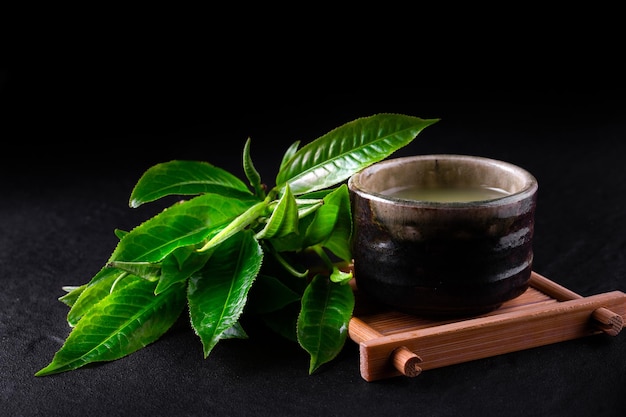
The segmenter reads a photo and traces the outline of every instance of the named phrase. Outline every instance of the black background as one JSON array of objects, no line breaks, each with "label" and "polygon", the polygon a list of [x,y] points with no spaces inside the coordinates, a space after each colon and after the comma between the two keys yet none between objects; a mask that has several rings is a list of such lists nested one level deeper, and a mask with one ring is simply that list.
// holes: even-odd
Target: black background
[{"label": "black background", "polygon": [[132,186],[150,165],[174,159],[202,159],[242,176],[241,155],[246,138],[252,138],[252,157],[265,182],[272,183],[281,155],[295,139],[307,143],[349,120],[382,112],[394,112],[441,120],[396,154],[459,153],[493,157],[515,163],[535,173],[540,185],[535,234],[535,270],[583,295],[626,289],[626,212],[623,205],[626,188],[626,105],[619,50],[612,50],[607,38],[594,43],[581,34],[574,38],[560,31],[550,39],[503,39],[498,31],[470,40],[458,32],[451,46],[437,43],[445,27],[427,35],[401,38],[412,42],[374,41],[383,29],[354,32],[352,37],[326,40],[309,31],[310,38],[288,41],[295,26],[259,40],[254,30],[241,37],[245,21],[224,30],[203,31],[220,19],[216,17],[181,33],[160,20],[132,37],[111,38],[119,26],[99,25],[95,36],[85,36],[89,18],[77,28],[54,24],[32,35],[25,28],[15,33],[29,41],[12,49],[0,71],[2,157],[0,211],[0,341],[0,414],[9,416],[98,415],[400,415],[621,416],[626,410],[626,346],[623,335],[591,337],[428,371],[413,379],[399,378],[367,383],[360,377],[358,346],[349,340],[340,356],[315,375],[307,375],[308,357],[299,347],[252,328],[250,341],[228,340],[219,344],[208,358],[203,360],[200,341],[183,322],[155,343],[121,360],[49,377],[35,378],[33,374],[47,364],[70,331],[65,322],[66,307],[56,300],[64,285],[84,284],[101,266],[115,246],[114,228],[130,228],[156,211],[156,207],[129,208],[127,204]]}]

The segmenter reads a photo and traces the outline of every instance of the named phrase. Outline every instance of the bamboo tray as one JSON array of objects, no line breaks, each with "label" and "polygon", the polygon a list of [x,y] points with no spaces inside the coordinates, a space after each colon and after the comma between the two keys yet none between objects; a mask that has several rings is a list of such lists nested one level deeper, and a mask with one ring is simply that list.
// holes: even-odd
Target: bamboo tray
[{"label": "bamboo tray", "polygon": [[614,337],[621,331],[626,314],[626,294],[618,291],[583,297],[538,274],[533,271],[528,290],[517,298],[505,303],[497,310],[483,315],[461,320],[436,321],[406,314],[370,303],[355,289],[356,307],[349,325],[349,337],[360,346],[360,372],[363,379],[371,381],[398,376],[414,377],[427,370],[592,335],[604,333]]}]

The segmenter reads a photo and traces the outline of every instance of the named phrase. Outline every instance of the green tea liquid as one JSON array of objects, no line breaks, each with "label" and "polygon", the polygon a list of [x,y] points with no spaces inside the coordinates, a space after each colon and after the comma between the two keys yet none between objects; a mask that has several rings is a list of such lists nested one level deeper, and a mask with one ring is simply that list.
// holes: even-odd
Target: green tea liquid
[{"label": "green tea liquid", "polygon": [[381,194],[398,198],[409,200],[436,202],[466,202],[490,200],[500,198],[511,194],[504,190],[495,188],[485,187],[431,188],[416,187],[412,186],[411,187],[397,188],[386,190]]}]

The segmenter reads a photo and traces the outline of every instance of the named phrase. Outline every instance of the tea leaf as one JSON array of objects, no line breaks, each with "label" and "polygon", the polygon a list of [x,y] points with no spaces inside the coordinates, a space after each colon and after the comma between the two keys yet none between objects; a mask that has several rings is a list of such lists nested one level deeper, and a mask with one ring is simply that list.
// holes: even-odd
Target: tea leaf
[{"label": "tea leaf", "polygon": [[245,142],[243,156],[243,164],[244,172],[254,190],[255,190],[255,195],[263,200],[265,197],[265,191],[261,182],[261,178],[252,161],[250,153],[251,140],[249,139]]},{"label": "tea leaf", "polygon": [[352,231],[352,221],[350,208],[349,193],[347,186],[343,184],[327,195],[323,199],[324,203],[315,213],[312,223],[307,227],[303,245],[306,247],[316,245],[321,245],[327,248],[337,256],[342,259],[351,262],[352,258],[350,247],[350,239]]},{"label": "tea leaf", "polygon": [[288,340],[297,343],[297,321],[300,310],[300,303],[291,303],[280,309],[281,310],[272,311],[259,315],[259,317],[264,324],[275,333]]},{"label": "tea leaf", "polygon": [[80,286],[68,286],[62,287],[67,293],[57,299],[70,307],[72,307],[87,286],[87,284],[84,284]]},{"label": "tea leaf", "polygon": [[281,170],[293,156],[295,154],[299,147],[300,143],[299,139],[298,141],[293,142],[284,154],[279,167]]},{"label": "tea leaf", "polygon": [[156,281],[160,278],[161,272],[161,267],[159,263],[139,262],[112,261],[107,264],[107,267],[117,268],[118,269],[147,280],[150,281]]},{"label": "tea leaf", "polygon": [[191,322],[192,326],[202,342],[205,358],[209,354],[216,344],[225,337],[224,332],[237,323],[246,303],[248,292],[261,267],[263,253],[258,243],[254,238],[251,231],[241,231],[215,248],[210,260],[203,268],[190,277],[188,288],[188,300]]},{"label": "tea leaf", "polygon": [[109,261],[133,261],[158,262],[178,247],[197,244],[229,225],[232,221],[258,202],[256,198],[251,197],[244,199],[232,198],[214,194],[204,194],[187,201],[174,205],[132,230],[122,238],[112,255]]},{"label": "tea leaf", "polygon": [[245,331],[239,322],[236,322],[234,325],[224,331],[221,336],[222,336],[221,339],[247,339],[248,337],[247,333]]},{"label": "tea leaf", "polygon": [[303,294],[301,313],[298,318],[297,329],[298,342],[310,355],[310,362],[309,373],[315,372],[319,367],[335,358],[342,349],[348,334],[348,326],[354,307],[354,295],[349,285],[335,283],[330,281],[323,275],[316,275]]},{"label": "tea leaf", "polygon": [[131,193],[128,206],[135,208],[145,203],[150,202],[169,195],[194,195],[206,193],[210,193],[233,197],[245,196],[251,194],[245,183],[229,172],[207,162],[174,160],[169,162],[156,164],[148,169],[140,178]]},{"label": "tea leaf", "polygon": [[67,315],[68,324],[72,327],[76,325],[82,317],[84,315],[103,299],[109,295],[114,284],[121,278],[128,275],[125,271],[113,268],[104,267],[98,272],[84,288],[76,300],[72,305],[70,310]]},{"label": "tea leaf", "polygon": [[250,292],[250,296],[246,308],[253,314],[262,314],[278,310],[289,304],[299,301],[302,297],[290,288],[285,285],[277,278],[269,275],[259,274]]},{"label": "tea leaf", "polygon": [[258,239],[276,237],[278,238],[286,236],[297,231],[299,214],[298,211],[298,206],[294,197],[290,190],[289,186],[287,186],[284,193],[278,202],[271,215],[267,223],[263,229],[254,236]]},{"label": "tea leaf", "polygon": [[345,180],[358,171],[373,163],[381,160],[408,144],[426,127],[438,121],[438,119],[425,119],[397,114],[380,114],[358,119],[337,128],[299,149],[281,168],[276,178],[276,185],[282,187],[288,182],[294,194],[298,195],[336,185]]},{"label": "tea leaf", "polygon": [[[161,275],[155,291],[155,295],[164,291],[172,285],[184,281],[197,271],[201,269],[212,255],[211,251],[200,253],[193,247],[183,247],[177,249],[171,254],[166,257],[161,264]],[[179,255],[184,252],[184,255]]]},{"label": "tea leaf", "polygon": [[203,252],[213,248],[237,233],[251,226],[259,220],[257,219],[266,213],[268,207],[268,203],[264,201],[256,204],[251,207],[243,213],[238,216],[211,238],[199,251]]},{"label": "tea leaf", "polygon": [[35,376],[42,376],[76,369],[92,362],[117,360],[155,341],[171,327],[185,307],[184,286],[180,285],[172,287],[167,291],[157,296],[153,294],[155,284],[140,278],[129,276],[109,295],[101,300],[87,312],[72,331],[49,365],[37,372]]},{"label": "tea leaf", "polygon": [[353,277],[353,276],[352,272],[348,271],[344,271],[337,266],[338,265],[333,265],[332,270],[329,277],[331,281],[336,283],[343,284],[348,284],[348,283]]}]

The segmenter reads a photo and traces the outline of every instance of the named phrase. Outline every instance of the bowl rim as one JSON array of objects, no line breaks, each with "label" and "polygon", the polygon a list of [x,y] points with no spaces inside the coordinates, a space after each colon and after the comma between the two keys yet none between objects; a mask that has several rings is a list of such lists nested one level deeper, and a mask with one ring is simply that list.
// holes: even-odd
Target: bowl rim
[{"label": "bowl rim", "polygon": [[[353,174],[348,180],[348,187],[350,191],[364,198],[382,202],[417,207],[473,208],[487,206],[504,205],[524,200],[536,194],[538,187],[538,182],[535,176],[527,170],[510,162],[483,156],[463,154],[440,154],[430,154],[406,156],[386,159],[372,164]],[[524,179],[524,186],[519,190],[503,196],[489,199],[455,202],[448,202],[417,200],[402,198],[367,189],[360,180],[362,175],[371,175],[380,170],[401,164],[408,164],[425,161],[442,160],[478,162],[482,165],[489,165],[505,172],[510,172]]]}]

